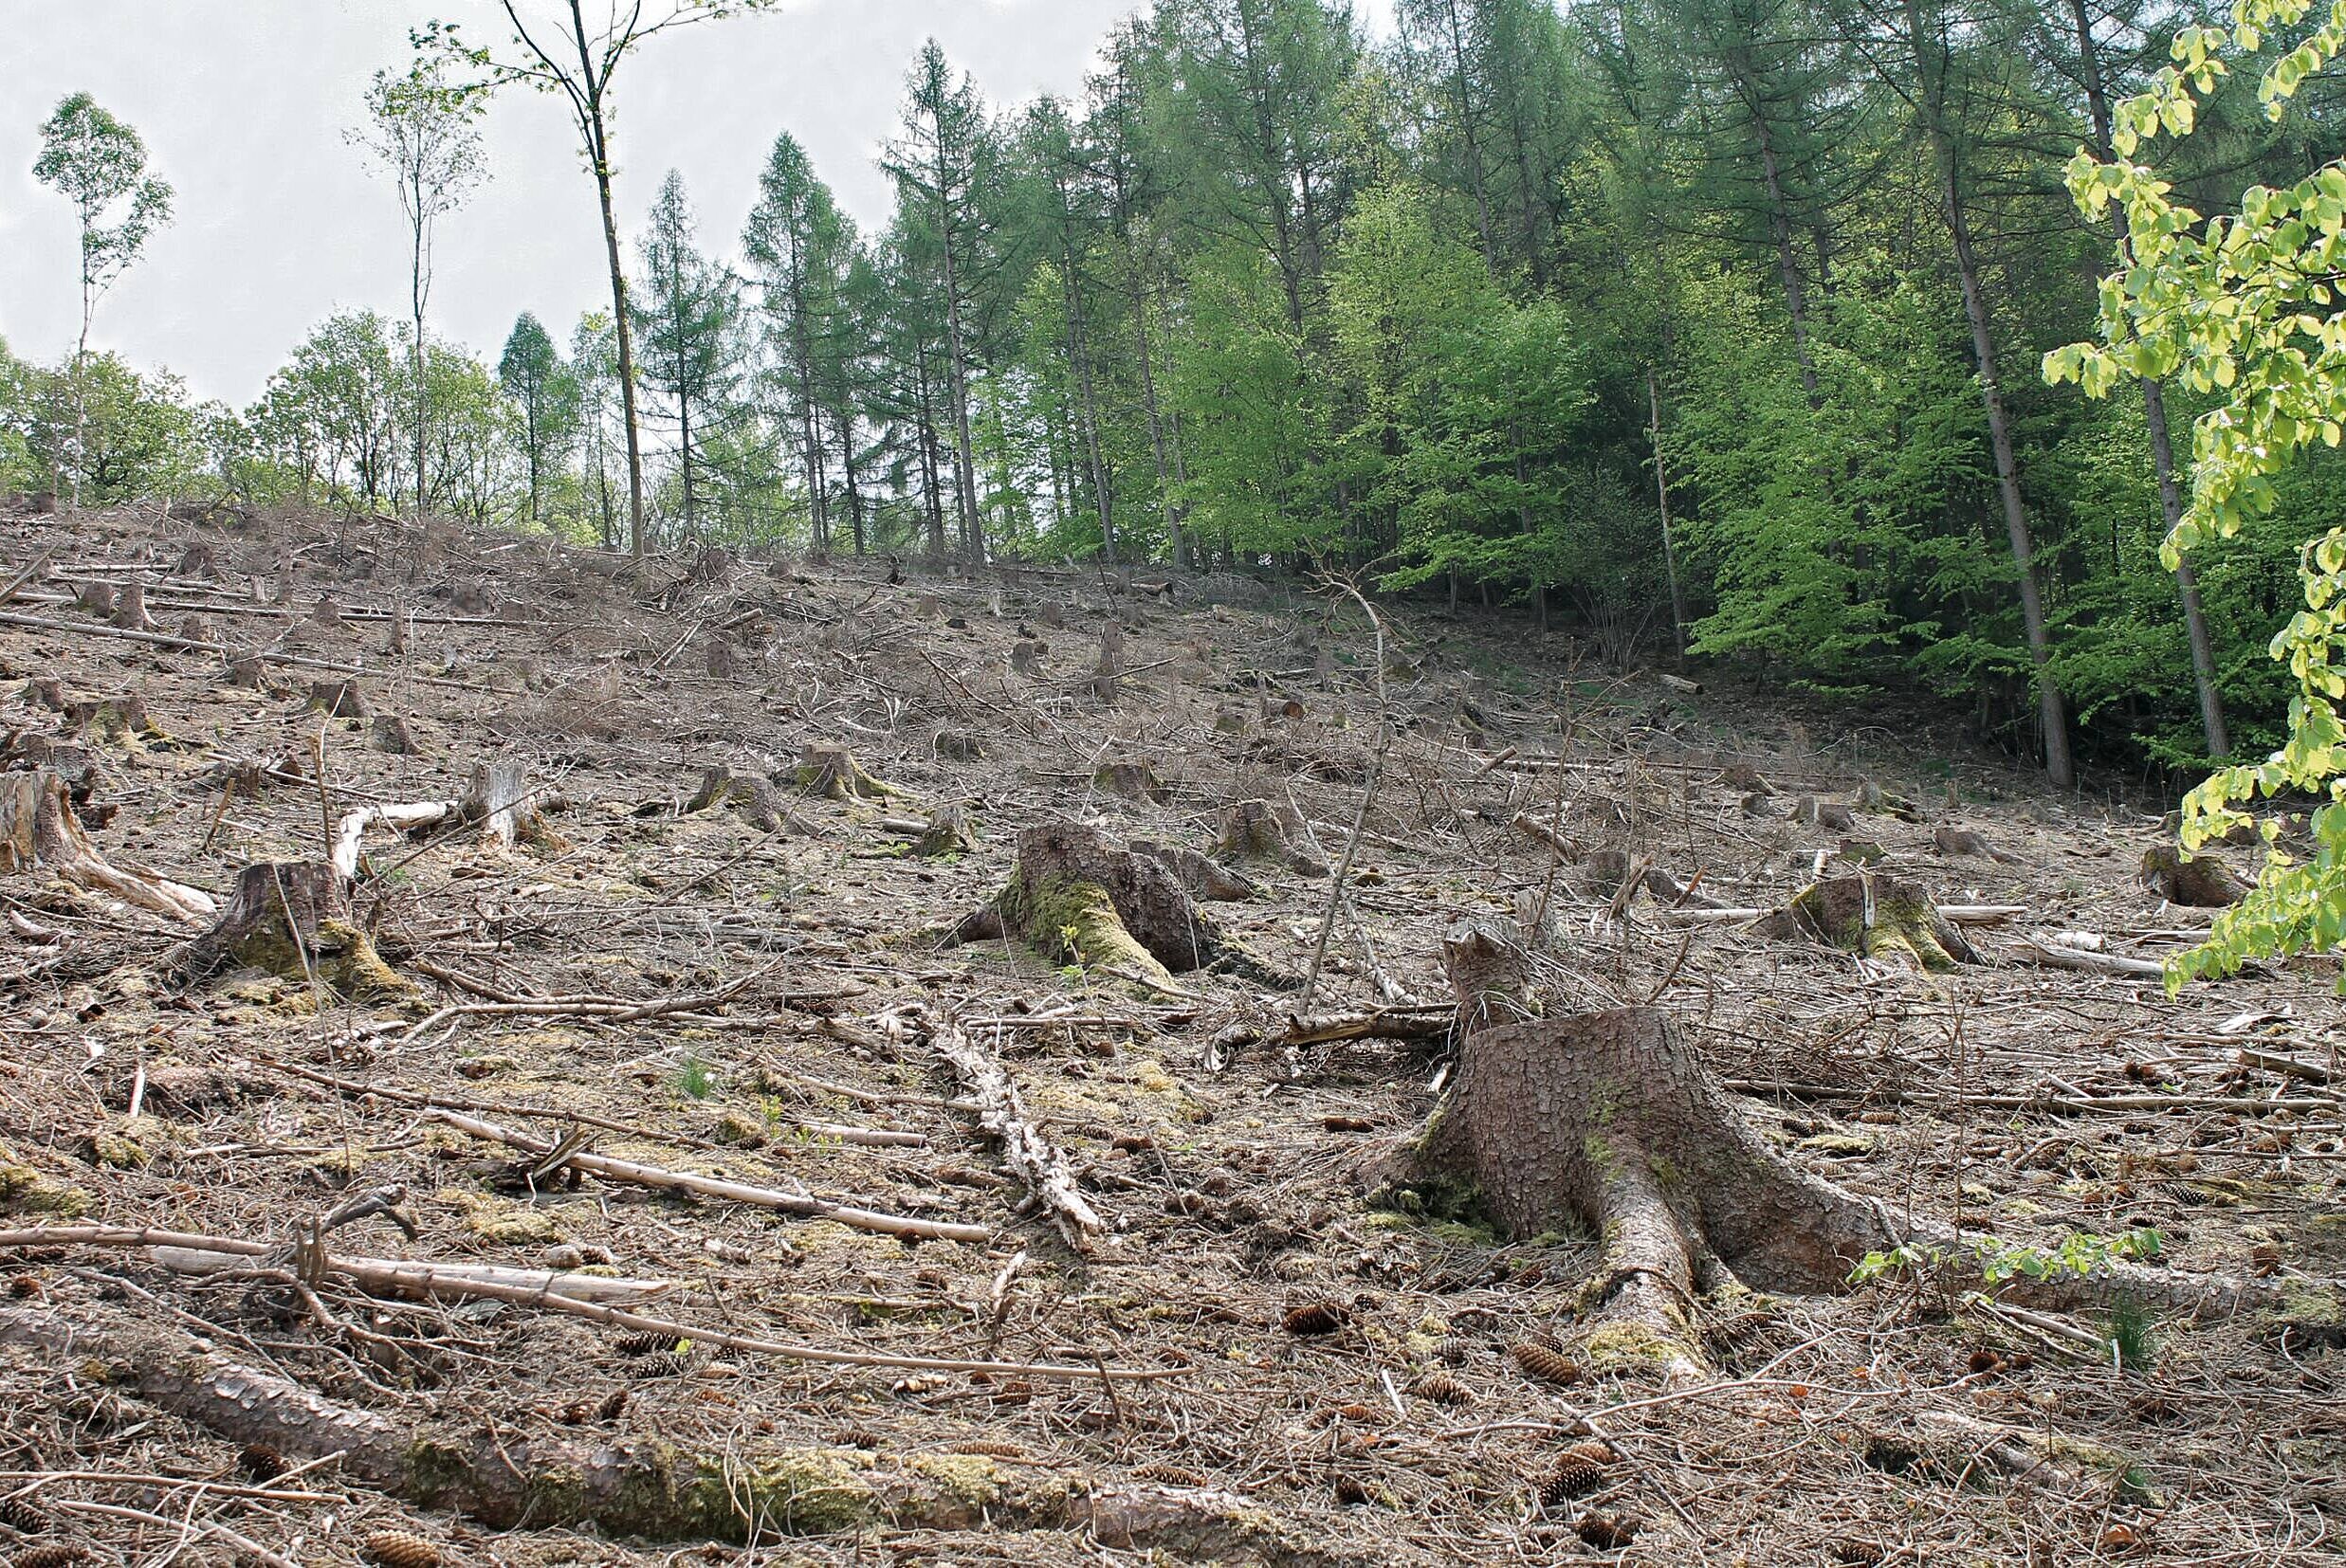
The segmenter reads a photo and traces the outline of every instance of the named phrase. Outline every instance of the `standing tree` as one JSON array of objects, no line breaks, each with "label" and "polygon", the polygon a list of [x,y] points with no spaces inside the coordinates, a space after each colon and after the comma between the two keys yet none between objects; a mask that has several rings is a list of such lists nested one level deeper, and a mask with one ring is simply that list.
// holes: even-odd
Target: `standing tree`
[{"label": "standing tree", "polygon": [[617,410],[616,334],[606,312],[587,311],[574,329],[571,345],[570,372],[575,385],[581,483],[585,499],[597,522],[599,542],[605,550],[615,549],[619,541],[616,497],[613,469],[615,454],[611,423]]},{"label": "standing tree", "polygon": [[[64,100],[41,129],[42,150],[34,164],[35,176],[74,203],[80,227],[82,320],[74,362],[75,415],[73,452],[78,463],[69,501],[79,507],[79,464],[86,430],[87,399],[84,374],[90,332],[97,302],[138,256],[152,231],[170,218],[173,191],[165,181],[146,174],[146,149],[137,133],[98,104],[88,93],[77,93]],[[53,466],[57,488],[66,489],[63,453]],[[108,223],[109,214],[120,210],[119,221]]]},{"label": "standing tree", "polygon": [[785,133],[778,137],[760,179],[761,198],[748,218],[742,246],[757,274],[772,379],[784,397],[784,417],[795,413],[801,440],[803,472],[812,516],[814,548],[819,553],[830,548],[828,464],[820,429],[821,369],[838,327],[840,277],[852,244],[852,229],[796,139]]},{"label": "standing tree", "polygon": [[638,46],[662,32],[771,6],[776,0],[671,0],[665,9],[648,18],[645,4],[613,5],[600,25],[587,22],[580,0],[567,0],[565,16],[534,33],[521,19],[514,0],[501,0],[501,8],[515,31],[510,53],[461,45],[453,26],[436,25],[418,37],[419,47],[455,53],[470,65],[487,71],[491,85],[521,82],[565,99],[596,188],[605,239],[616,337],[618,377],[628,450],[632,551],[640,556],[645,546],[643,465],[634,391],[634,361],[629,299],[613,193],[615,168],[612,160],[613,83],[620,65]]},{"label": "standing tree", "polygon": [[965,76],[957,82],[940,46],[932,38],[926,43],[908,77],[904,137],[888,148],[887,167],[899,182],[901,204],[932,226],[944,311],[947,387],[956,440],[954,480],[965,552],[973,561],[983,562],[987,551],[978,500],[970,407],[968,337],[964,319],[977,220],[973,208],[986,145],[986,118],[973,83]]},{"label": "standing tree", "polygon": [[527,482],[528,517],[532,522],[543,521],[546,478],[566,452],[577,427],[578,387],[546,331],[535,316],[525,312],[518,319],[506,341],[498,369],[500,386],[520,412]]},{"label": "standing tree", "polygon": [[[426,310],[432,279],[432,237],[438,219],[460,206],[486,176],[482,139],[476,124],[486,104],[479,87],[450,81],[445,58],[420,53],[403,77],[378,70],[366,98],[368,125],[347,135],[394,184],[411,231],[411,357],[414,396],[413,443],[415,516],[421,521],[431,493],[427,463],[429,425]],[[433,33],[430,29],[412,35],[419,50],[429,46]]]},{"label": "standing tree", "polygon": [[672,169],[664,182],[639,249],[645,276],[644,300],[633,307],[646,348],[645,378],[665,395],[677,427],[683,515],[687,537],[698,539],[701,498],[696,483],[697,443],[706,438],[716,416],[723,413],[735,377],[740,287],[727,269],[701,254],[693,244],[693,220],[680,175]]}]

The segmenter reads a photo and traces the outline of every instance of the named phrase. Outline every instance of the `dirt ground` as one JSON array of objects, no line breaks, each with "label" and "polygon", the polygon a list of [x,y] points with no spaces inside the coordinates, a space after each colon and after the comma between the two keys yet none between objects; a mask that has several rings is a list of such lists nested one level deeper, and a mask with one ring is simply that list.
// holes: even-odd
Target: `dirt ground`
[{"label": "dirt ground", "polygon": [[[388,1186],[413,1236],[379,1213],[332,1231],[334,1252],[669,1281],[636,1309],[702,1333],[647,1332],[523,1301],[376,1295],[282,1250],[194,1274],[115,1231],[0,1246],[0,1555],[12,1563],[991,1562],[2310,1563],[2346,1561],[2346,1317],[2315,1282],[2346,1273],[2346,1035],[2330,959],[2167,994],[2157,977],[2025,962],[2029,941],[2154,960],[2208,925],[2143,885],[2141,855],[2164,840],[2155,802],[2058,796],[1919,723],[1895,733],[1751,686],[1687,693],[1514,620],[1385,606],[1387,650],[1342,596],[1212,577],[1172,589],[1081,571],[614,558],[524,538],[369,522],[124,513],[0,517],[0,583],[46,557],[0,611],[0,725],[15,765],[79,757],[95,852],[224,899],[246,865],[322,859],[329,827],[361,806],[458,799],[478,763],[518,768],[548,829],[505,849],[468,828],[369,831],[351,912],[397,979],[352,1000],[302,973],[174,968],[200,929],[25,866],[0,877],[0,1225],[143,1228],[284,1247],[319,1213]],[[1701,1304],[1708,1366],[1694,1379],[1576,1346],[1572,1303],[1596,1244],[1374,1208],[1362,1172],[1429,1112],[1450,1062],[1444,1039],[1291,1042],[1334,880],[1370,779],[1375,782],[1309,1012],[1440,1018],[1444,931],[1545,902],[1560,939],[1540,967],[1551,1012],[1649,1003],[1670,1011],[1786,1157],[1884,1205],[2031,1249],[2154,1228],[2163,1267],[2278,1281],[2282,1304],[2204,1322],[1954,1300],[1897,1273],[1828,1298],[1719,1293]],[[686,1456],[736,1500],[682,1541],[415,1505],[310,1454],[264,1452],[188,1418],[102,1347],[137,1329],[534,1470],[565,1454]],[[1297,863],[1248,865],[1258,897],[1201,906],[1250,960],[1154,986],[949,930],[1006,883],[1018,829],[1063,816],[1127,839],[1212,851],[1228,807],[1256,798],[1304,819]],[[1732,908],[1774,909],[1818,875],[1865,865],[1920,880],[1942,903],[2019,906],[1965,927],[1984,961],[1937,975],[1695,917],[1592,873],[1606,848],[1664,868]],[[1080,1252],[1034,1206],[934,1046],[944,1020],[1000,1064],[1107,1229]],[[986,1232],[985,1241],[932,1240],[599,1176],[469,1135],[444,1112],[615,1158]],[[796,788],[805,746],[842,746],[897,793],[835,801]],[[870,1357],[1017,1363],[1026,1373],[836,1364],[711,1341],[711,1334]],[[162,644],[113,634],[75,595],[137,580]],[[773,780],[771,831],[742,803],[686,810],[710,766]],[[965,802],[976,846],[918,853],[920,828]],[[1547,1332],[1577,1376],[1535,1378],[1520,1347]],[[1800,797],[1853,806],[1853,829],[1799,821]],[[1558,1458],[1595,1434],[1611,1448],[1563,1482]],[[1939,852],[1951,824],[2008,858]],[[145,723],[83,705],[134,695]]]}]

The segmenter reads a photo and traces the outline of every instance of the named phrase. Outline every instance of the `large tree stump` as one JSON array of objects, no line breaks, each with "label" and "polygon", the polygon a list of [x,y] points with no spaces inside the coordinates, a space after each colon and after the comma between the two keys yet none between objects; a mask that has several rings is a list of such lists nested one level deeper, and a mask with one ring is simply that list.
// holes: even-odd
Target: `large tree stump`
[{"label": "large tree stump", "polygon": [[978,829],[965,805],[956,802],[944,805],[931,813],[928,823],[914,841],[914,852],[926,859],[973,852],[979,845]]},{"label": "large tree stump", "polygon": [[1769,916],[1754,928],[1759,935],[1777,939],[1809,938],[1864,957],[1903,959],[1925,971],[1946,971],[1961,963],[1978,963],[1980,956],[1959,930],[1940,914],[1931,895],[1917,883],[1895,876],[1868,874],[1829,879],[1802,889],[1786,908]]},{"label": "large tree stump", "polygon": [[146,606],[143,581],[133,579],[123,585],[109,623],[120,629],[152,631],[156,627]]},{"label": "large tree stump", "polygon": [[1689,1368],[1700,1364],[1695,1311],[1704,1267],[1714,1261],[1755,1287],[1818,1292],[1837,1287],[1868,1251],[1895,1245],[1898,1236],[1872,1206],[1785,1163],[1743,1119],[1665,1012],[1643,1007],[1549,1020],[1531,1018],[1525,985],[1529,962],[1516,943],[1489,927],[1470,926],[1445,941],[1445,956],[1459,1000],[1460,1066],[1450,1092],[1387,1177],[1404,1197],[1479,1212],[1515,1236],[1583,1226],[1603,1239],[1599,1270],[1579,1301],[1588,1318],[1587,1353],[1594,1361]]},{"label": "large tree stump", "polygon": [[346,877],[326,862],[263,862],[241,868],[229,902],[212,929],[184,945],[167,960],[167,970],[181,982],[192,982],[231,967],[256,968],[289,980],[316,981],[344,999],[361,1002],[406,999],[413,989],[382,960],[368,935],[352,921]]},{"label": "large tree stump", "polygon": [[2171,903],[2192,907],[2226,908],[2240,902],[2251,889],[2251,884],[2236,874],[2228,866],[2206,852],[2187,857],[2177,848],[2162,846],[2145,851],[2141,866],[2144,884]]},{"label": "large tree stump", "polygon": [[963,941],[1008,936],[1017,938],[1059,963],[1077,963],[1157,991],[1178,991],[1172,975],[1203,968],[1221,949],[1211,924],[1193,905],[1178,875],[1159,858],[1113,848],[1093,829],[1074,822],[1052,822],[1019,831],[1014,877],[993,903],[962,921],[954,935]]},{"label": "large tree stump", "polygon": [[115,897],[127,903],[174,921],[195,922],[211,916],[214,907],[211,896],[138,867],[114,866],[95,849],[74,810],[68,778],[46,768],[0,775],[0,874],[46,868],[72,886]]}]

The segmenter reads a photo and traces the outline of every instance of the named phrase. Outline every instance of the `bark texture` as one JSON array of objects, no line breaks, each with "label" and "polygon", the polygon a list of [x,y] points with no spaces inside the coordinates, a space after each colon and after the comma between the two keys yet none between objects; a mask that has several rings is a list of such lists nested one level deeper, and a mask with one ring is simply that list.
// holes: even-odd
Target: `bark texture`
[{"label": "bark texture", "polygon": [[911,1456],[894,1464],[853,1449],[803,1447],[739,1454],[695,1454],[656,1439],[577,1440],[555,1434],[523,1437],[449,1423],[411,1426],[332,1400],[282,1375],[238,1363],[173,1326],[114,1315],[79,1322],[47,1311],[0,1306],[0,1340],[71,1359],[89,1374],[230,1440],[309,1460],[338,1454],[340,1473],[422,1506],[452,1509],[496,1528],[594,1525],[610,1536],[667,1541],[828,1535],[870,1529],[950,1530],[988,1526],[1089,1532],[1104,1546],[1228,1562],[1348,1568],[1422,1559],[1314,1542],[1270,1512],[1223,1491],[1087,1479],[962,1455]]},{"label": "bark texture", "polygon": [[1218,956],[1221,946],[1207,919],[1195,908],[1176,870],[1155,856],[1114,848],[1088,825],[1062,821],[1022,830],[1017,838],[1017,863],[1012,879],[993,903],[963,921],[956,934],[962,941],[1007,935],[1020,939],[1058,962],[1080,963],[1155,989],[1174,990],[1173,975],[1201,969]]},{"label": "bark texture", "polygon": [[413,990],[380,958],[369,936],[352,921],[346,878],[327,862],[263,862],[242,868],[228,904],[211,930],[183,945],[166,963],[170,975],[186,984],[231,967],[258,968],[284,978],[319,982],[341,997],[356,1001],[405,999]]}]

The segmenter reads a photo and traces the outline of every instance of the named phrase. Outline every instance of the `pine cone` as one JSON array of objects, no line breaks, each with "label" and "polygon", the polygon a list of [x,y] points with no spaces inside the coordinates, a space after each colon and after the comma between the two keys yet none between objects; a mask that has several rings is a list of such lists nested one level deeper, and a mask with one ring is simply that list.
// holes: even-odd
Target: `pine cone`
[{"label": "pine cone", "polygon": [[253,1482],[264,1484],[281,1477],[290,1467],[283,1453],[266,1444],[255,1443],[245,1446],[239,1454],[238,1467],[242,1474]]},{"label": "pine cone", "polygon": [[1284,1329],[1291,1334],[1300,1336],[1316,1336],[1333,1333],[1342,1328],[1348,1320],[1349,1314],[1346,1308],[1336,1304],[1324,1302],[1297,1307],[1287,1313],[1283,1321]]},{"label": "pine cone", "polygon": [[49,1522],[48,1515],[30,1497],[10,1497],[0,1500],[0,1523],[22,1534],[36,1534],[47,1529]]},{"label": "pine cone", "polygon": [[1543,1508],[1551,1509],[1601,1488],[1604,1479],[1604,1468],[1583,1457],[1567,1453],[1560,1457],[1539,1486],[1539,1499]]},{"label": "pine cone", "polygon": [[598,1405],[596,1412],[596,1419],[606,1422],[616,1420],[625,1412],[628,1402],[628,1391],[622,1387],[612,1391]]},{"label": "pine cone", "polygon": [[1619,1550],[1629,1545],[1638,1531],[1635,1522],[1628,1519],[1591,1514],[1579,1524],[1578,1533],[1585,1543],[1600,1551]]},{"label": "pine cone", "polygon": [[34,1546],[17,1554],[11,1560],[11,1568],[66,1568],[87,1560],[92,1555],[90,1548],[81,1542],[58,1542]]},{"label": "pine cone", "polygon": [[1473,1403],[1475,1396],[1472,1391],[1446,1373],[1434,1370],[1420,1377],[1412,1386],[1412,1392],[1421,1398],[1447,1405],[1461,1406]]},{"label": "pine cone", "polygon": [[1151,1462],[1135,1467],[1131,1473],[1137,1479],[1163,1484],[1191,1487],[1200,1487],[1206,1485],[1206,1477],[1198,1471],[1162,1462]]},{"label": "pine cone", "polygon": [[1510,1355],[1519,1367],[1530,1376],[1555,1384],[1567,1385],[1578,1381],[1582,1374],[1576,1362],[1556,1348],[1536,1339],[1515,1340],[1510,1347]]},{"label": "pine cone", "polygon": [[629,1357],[642,1357],[666,1349],[673,1342],[668,1335],[648,1332],[638,1332],[623,1336],[615,1341],[614,1347],[621,1355]]},{"label": "pine cone", "polygon": [[1365,1483],[1350,1475],[1338,1475],[1333,1485],[1334,1495],[1338,1503],[1348,1505],[1364,1504],[1370,1501],[1370,1493]]},{"label": "pine cone", "polygon": [[952,1445],[950,1452],[960,1455],[1015,1459],[1026,1457],[1026,1450],[1017,1443],[993,1440],[967,1440]]},{"label": "pine cone", "polygon": [[376,1531],[365,1537],[361,1544],[362,1555],[378,1568],[438,1568],[444,1559],[441,1548],[432,1541],[408,1531]]},{"label": "pine cone", "polygon": [[1876,1542],[1854,1537],[1839,1537],[1829,1544],[1829,1552],[1835,1561],[1855,1568],[1873,1568],[1884,1561],[1886,1555],[1885,1548]]}]

